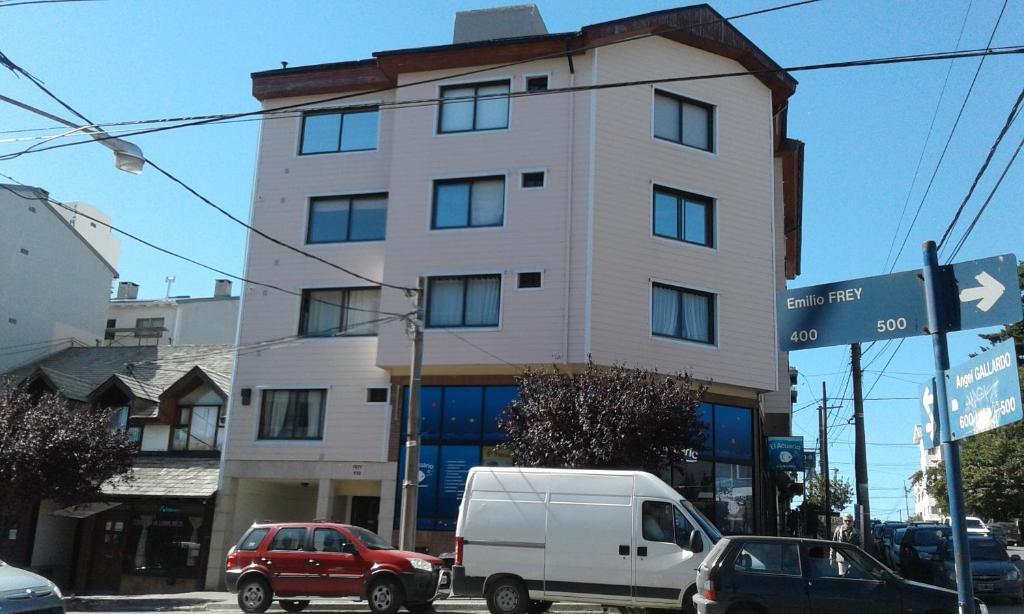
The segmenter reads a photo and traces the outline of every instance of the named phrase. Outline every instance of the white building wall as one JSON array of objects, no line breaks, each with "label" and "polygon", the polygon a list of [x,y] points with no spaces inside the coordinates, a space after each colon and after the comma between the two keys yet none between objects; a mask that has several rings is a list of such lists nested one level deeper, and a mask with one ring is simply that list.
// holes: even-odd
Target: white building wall
[{"label": "white building wall", "polygon": [[236,339],[240,300],[237,296],[227,298],[191,299],[179,301],[180,314],[173,337],[173,344],[181,345],[234,344]]},{"label": "white building wall", "polygon": [[121,249],[120,241],[113,233],[110,228],[111,218],[98,208],[90,204],[82,202],[71,202],[66,204],[70,207],[74,208],[74,212],[62,208],[58,208],[59,213],[67,219],[74,227],[115,270],[118,266]]},{"label": "white building wall", "polygon": [[104,320],[112,282],[117,274],[96,251],[45,201],[46,193],[39,189],[8,185],[25,198],[0,188],[0,349],[0,374],[69,346],[72,339],[90,346],[103,338]]}]

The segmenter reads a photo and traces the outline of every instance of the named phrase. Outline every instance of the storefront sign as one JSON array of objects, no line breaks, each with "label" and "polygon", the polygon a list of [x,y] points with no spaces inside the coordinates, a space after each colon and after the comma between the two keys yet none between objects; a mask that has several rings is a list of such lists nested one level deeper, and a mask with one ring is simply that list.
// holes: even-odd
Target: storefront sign
[{"label": "storefront sign", "polygon": [[768,461],[768,469],[778,471],[804,471],[803,436],[794,436],[792,437],[767,437]]}]

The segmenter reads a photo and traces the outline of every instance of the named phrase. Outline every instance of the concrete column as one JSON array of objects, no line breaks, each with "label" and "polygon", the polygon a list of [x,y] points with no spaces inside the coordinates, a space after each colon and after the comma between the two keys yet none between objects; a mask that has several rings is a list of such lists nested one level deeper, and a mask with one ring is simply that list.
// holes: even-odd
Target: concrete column
[{"label": "concrete column", "polygon": [[[378,533],[388,541],[394,528],[394,516],[396,500],[397,478],[385,478],[380,481],[380,509],[378,517]],[[397,470],[392,470],[388,473],[392,476],[396,476]],[[394,467],[394,464],[389,464],[390,467]]]},{"label": "concrete column", "polygon": [[332,479],[328,478],[320,478],[318,487],[316,509],[315,517],[321,519],[330,519],[333,512],[334,499]]},{"label": "concrete column", "polygon": [[205,590],[225,590],[224,577],[224,567],[228,549],[233,545],[235,540],[242,536],[233,534],[236,500],[239,487],[239,478],[224,478],[216,499],[210,538],[209,553],[206,577]]}]

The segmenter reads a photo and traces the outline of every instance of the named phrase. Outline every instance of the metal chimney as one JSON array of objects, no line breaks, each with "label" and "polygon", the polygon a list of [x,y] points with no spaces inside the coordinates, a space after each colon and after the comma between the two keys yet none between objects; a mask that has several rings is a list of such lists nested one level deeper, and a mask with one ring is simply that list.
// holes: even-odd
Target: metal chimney
[{"label": "metal chimney", "polygon": [[231,297],[232,282],[228,279],[217,279],[215,281],[214,298],[226,297]]},{"label": "metal chimney", "polygon": [[133,282],[124,281],[118,284],[116,299],[126,299],[133,300],[138,299],[139,285]]}]

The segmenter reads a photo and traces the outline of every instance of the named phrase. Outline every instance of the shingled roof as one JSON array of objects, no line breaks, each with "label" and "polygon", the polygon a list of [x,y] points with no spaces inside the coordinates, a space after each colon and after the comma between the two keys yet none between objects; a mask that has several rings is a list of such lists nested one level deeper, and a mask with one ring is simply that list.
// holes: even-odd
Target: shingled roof
[{"label": "shingled roof", "polygon": [[126,482],[117,478],[101,485],[101,492],[108,496],[144,496],[190,498],[207,498],[216,492],[218,486],[219,468],[219,458],[176,457],[162,456],[140,456],[135,459],[130,481]]}]

